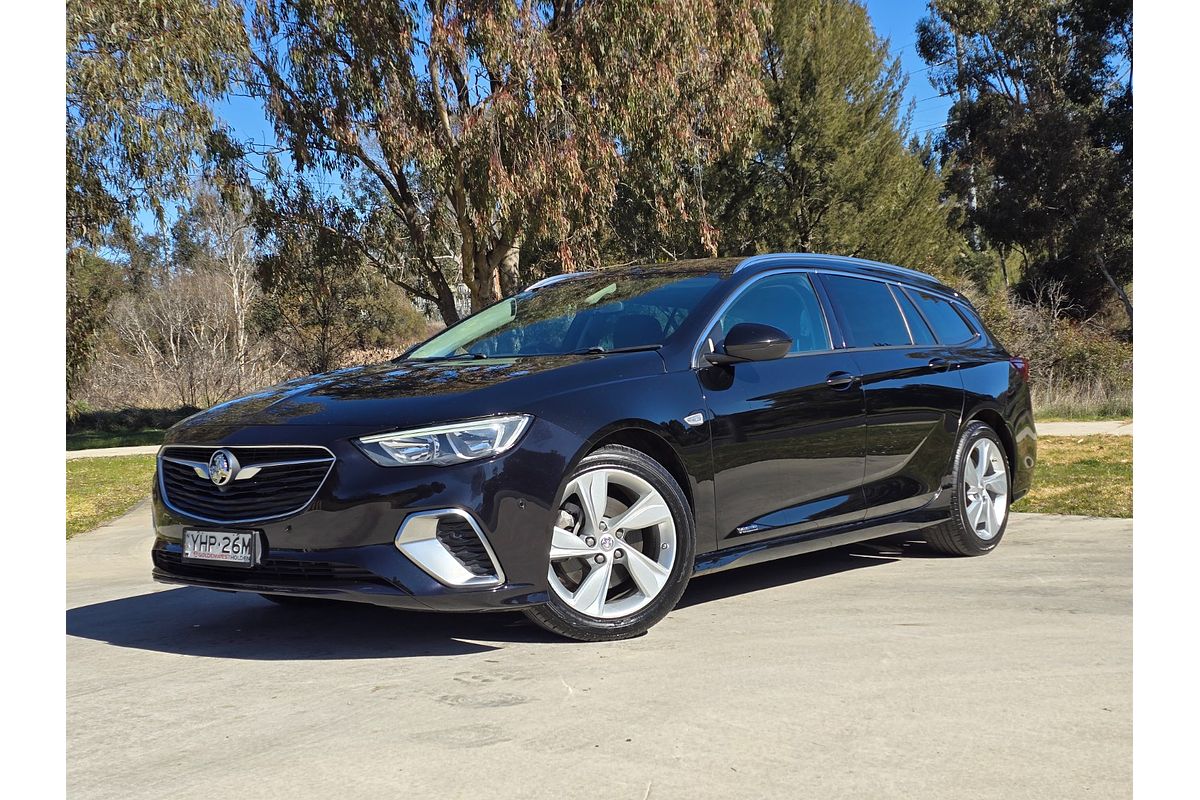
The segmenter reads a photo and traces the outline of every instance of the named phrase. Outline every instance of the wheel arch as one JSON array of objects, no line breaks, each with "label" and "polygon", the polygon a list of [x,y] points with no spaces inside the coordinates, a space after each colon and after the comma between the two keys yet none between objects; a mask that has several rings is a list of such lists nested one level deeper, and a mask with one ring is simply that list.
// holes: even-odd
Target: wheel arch
[{"label": "wheel arch", "polygon": [[1011,431],[1003,416],[996,410],[987,407],[974,410],[965,421],[964,426],[973,421],[979,421],[984,423],[994,430],[1001,441],[1008,459],[1009,469],[1015,473],[1017,466],[1017,457],[1016,444]]},{"label": "wheel arch", "polygon": [[667,439],[647,425],[631,421],[610,427],[593,438],[580,456],[581,458],[607,445],[621,445],[639,451],[658,462],[675,480],[682,490],[694,517],[696,513],[695,499],[689,475],[679,454]]}]

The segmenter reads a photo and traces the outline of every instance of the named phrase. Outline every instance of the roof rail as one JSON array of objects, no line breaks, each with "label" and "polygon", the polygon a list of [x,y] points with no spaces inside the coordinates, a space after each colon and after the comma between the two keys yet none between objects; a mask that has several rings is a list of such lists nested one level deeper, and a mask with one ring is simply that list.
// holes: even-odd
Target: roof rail
[{"label": "roof rail", "polygon": [[807,253],[773,253],[748,257],[734,268],[735,273],[749,267],[781,261],[835,261],[853,265],[868,267],[883,271],[919,278],[937,283],[941,283],[935,276],[912,269],[876,261],[851,257],[827,254]]},{"label": "roof rail", "polygon": [[539,289],[565,281],[586,276],[593,274],[593,271],[581,271],[583,272],[563,273],[547,277],[536,282],[527,287],[524,291],[529,291]]}]

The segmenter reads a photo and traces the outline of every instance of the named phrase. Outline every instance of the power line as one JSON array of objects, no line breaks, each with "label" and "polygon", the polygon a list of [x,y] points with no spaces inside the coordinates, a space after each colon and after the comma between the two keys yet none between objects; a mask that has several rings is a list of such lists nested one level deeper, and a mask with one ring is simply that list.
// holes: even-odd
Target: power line
[{"label": "power line", "polygon": [[927,101],[946,97],[951,96],[955,92],[946,92],[923,98],[914,101],[918,103],[922,103]]},{"label": "power line", "polygon": [[916,70],[909,73],[911,75],[916,75],[927,71],[935,67],[942,66],[949,64],[952,59],[948,59],[929,65],[919,70]]},{"label": "power line", "polygon": [[942,123],[937,125],[926,126],[921,128],[914,129],[912,132],[913,134],[931,131],[941,129],[946,127],[949,123]]}]

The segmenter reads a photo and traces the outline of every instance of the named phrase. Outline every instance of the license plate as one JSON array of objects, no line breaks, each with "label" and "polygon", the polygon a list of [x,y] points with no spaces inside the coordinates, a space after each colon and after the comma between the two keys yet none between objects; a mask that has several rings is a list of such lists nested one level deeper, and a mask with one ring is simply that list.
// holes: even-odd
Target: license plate
[{"label": "license plate", "polygon": [[218,562],[229,566],[252,567],[257,561],[258,542],[256,531],[204,530],[184,530],[183,559],[187,561]]}]

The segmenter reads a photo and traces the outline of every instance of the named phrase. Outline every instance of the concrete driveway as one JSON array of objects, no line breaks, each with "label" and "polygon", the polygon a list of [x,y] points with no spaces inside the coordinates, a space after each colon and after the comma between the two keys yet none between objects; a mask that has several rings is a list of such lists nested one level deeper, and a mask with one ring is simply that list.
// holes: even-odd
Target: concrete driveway
[{"label": "concrete driveway", "polygon": [[253,597],[158,586],[149,581],[150,518],[144,505],[117,523],[68,542],[68,793],[71,798],[283,798],[356,797],[623,798],[913,798],[1127,797],[1131,792],[1131,521],[1015,514],[999,551],[979,560],[935,557],[913,536],[755,566],[694,580],[680,607],[644,638],[593,646],[555,641],[515,615],[467,616],[406,613],[356,606],[288,610]]}]

